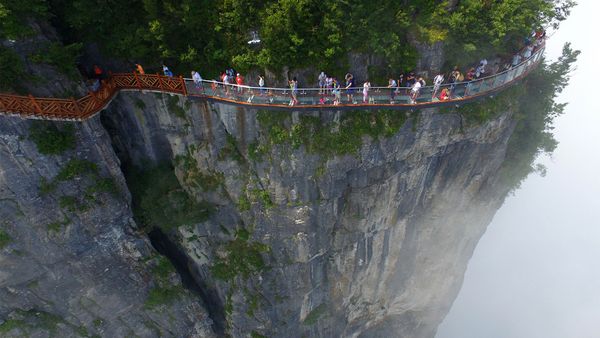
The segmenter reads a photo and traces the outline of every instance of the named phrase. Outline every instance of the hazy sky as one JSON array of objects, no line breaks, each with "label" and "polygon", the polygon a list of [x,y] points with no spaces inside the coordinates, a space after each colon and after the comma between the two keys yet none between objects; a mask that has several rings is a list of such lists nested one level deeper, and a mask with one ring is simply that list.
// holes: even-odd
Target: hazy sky
[{"label": "hazy sky", "polygon": [[462,289],[450,312],[438,330],[437,338],[600,338],[600,37],[600,0],[578,0],[579,5],[574,9],[571,16],[548,42],[547,57],[553,60],[559,56],[563,43],[570,40],[573,47],[582,51],[570,84],[560,96],[559,101],[569,103],[563,115],[556,120],[554,133],[560,144],[551,158],[544,157],[537,160],[549,168],[545,179],[535,175],[528,177],[514,196],[509,197],[480,241],[470,262]]}]

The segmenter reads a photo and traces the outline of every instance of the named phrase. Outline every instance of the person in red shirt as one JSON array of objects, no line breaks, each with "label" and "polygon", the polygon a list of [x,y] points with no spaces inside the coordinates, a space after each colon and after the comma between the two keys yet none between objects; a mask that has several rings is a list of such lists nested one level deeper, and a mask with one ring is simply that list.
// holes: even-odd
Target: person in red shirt
[{"label": "person in red shirt", "polygon": [[242,92],[243,90],[242,85],[243,87],[243,79],[242,77],[238,72],[236,78],[236,83],[238,86],[238,92]]},{"label": "person in red shirt", "polygon": [[95,64],[93,67],[93,74],[95,78],[100,79],[102,78],[103,72],[101,68],[97,65]]},{"label": "person in red shirt", "polygon": [[448,88],[443,88],[440,95],[439,100],[442,101],[449,100],[450,98]]}]

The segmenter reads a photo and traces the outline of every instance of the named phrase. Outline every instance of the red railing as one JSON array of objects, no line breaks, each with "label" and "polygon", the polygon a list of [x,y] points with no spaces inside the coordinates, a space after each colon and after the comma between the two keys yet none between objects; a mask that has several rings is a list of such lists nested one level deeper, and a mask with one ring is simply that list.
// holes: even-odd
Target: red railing
[{"label": "red railing", "polygon": [[117,93],[121,90],[146,90],[187,95],[185,80],[181,77],[169,77],[161,75],[129,73],[123,74],[113,74],[107,80],[103,80],[98,91],[92,92],[80,99],[67,99],[39,98],[31,96],[0,94],[0,112],[9,115],[16,115],[27,118],[70,120],[81,120],[89,118],[106,107]]}]

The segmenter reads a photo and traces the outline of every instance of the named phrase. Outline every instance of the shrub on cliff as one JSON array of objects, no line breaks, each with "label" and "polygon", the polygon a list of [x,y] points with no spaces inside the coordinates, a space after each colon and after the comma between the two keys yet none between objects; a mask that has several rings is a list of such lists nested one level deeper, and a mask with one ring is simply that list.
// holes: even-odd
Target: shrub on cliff
[{"label": "shrub on cliff", "polygon": [[48,122],[36,121],[31,124],[29,131],[29,139],[33,141],[40,153],[48,155],[57,155],[69,150],[74,149],[76,145],[76,139],[74,129],[71,124],[64,125],[61,129],[57,128],[54,124]]},{"label": "shrub on cliff", "polygon": [[19,89],[14,87],[25,77],[25,72],[24,68],[23,63],[17,54],[8,48],[0,45],[0,90],[4,91],[15,90]]},{"label": "shrub on cliff", "polygon": [[137,169],[130,170],[127,180],[133,199],[134,214],[139,222],[144,226],[151,228],[158,227],[166,232],[183,225],[189,225],[201,222],[207,219],[212,210],[212,206],[206,202],[198,202],[182,188],[174,173],[173,168],[168,165],[162,165],[143,170]]},{"label": "shrub on cliff", "polygon": [[7,244],[11,242],[11,238],[10,237],[4,230],[0,229],[0,249],[3,249]]}]

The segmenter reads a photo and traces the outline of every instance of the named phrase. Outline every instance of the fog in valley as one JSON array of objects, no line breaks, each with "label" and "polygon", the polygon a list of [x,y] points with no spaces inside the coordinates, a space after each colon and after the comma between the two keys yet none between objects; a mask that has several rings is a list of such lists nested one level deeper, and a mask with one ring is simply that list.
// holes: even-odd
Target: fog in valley
[{"label": "fog in valley", "polygon": [[600,336],[600,226],[600,163],[599,148],[600,104],[597,98],[600,49],[593,34],[600,30],[597,14],[600,10],[600,3],[592,0],[580,1],[568,19],[548,41],[546,54],[548,61],[556,60],[565,42],[572,42],[573,49],[582,50],[569,84],[559,97],[559,102],[568,102],[563,115],[556,119],[554,134],[559,145],[551,156],[541,156],[537,161],[548,169],[545,177],[535,174],[530,175],[499,210],[477,247],[467,269],[463,286],[448,315],[438,329],[437,338],[503,338],[507,337],[544,338],[588,338]]}]

